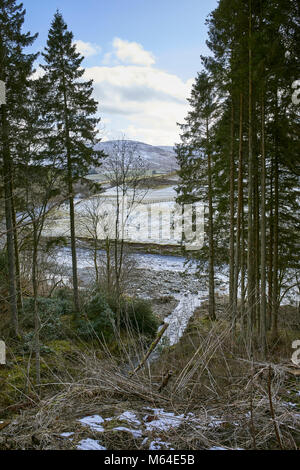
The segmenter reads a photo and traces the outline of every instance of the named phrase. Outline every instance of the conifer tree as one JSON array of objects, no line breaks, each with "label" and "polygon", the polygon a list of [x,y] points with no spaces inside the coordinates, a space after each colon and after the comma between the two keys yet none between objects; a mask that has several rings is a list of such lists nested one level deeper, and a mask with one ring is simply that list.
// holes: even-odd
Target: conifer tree
[{"label": "conifer tree", "polygon": [[32,72],[33,63],[37,56],[36,54],[25,54],[24,49],[32,44],[36,37],[22,31],[25,15],[25,11],[22,4],[17,4],[15,0],[0,0],[0,80],[6,84],[6,104],[1,105],[0,116],[0,148],[3,167],[2,174],[4,187],[8,261],[9,275],[9,300],[14,330],[18,336],[18,316],[15,259],[15,250],[16,246],[14,238],[15,227],[14,218],[13,169],[15,161],[15,147],[19,137],[19,129],[24,116],[30,76]]},{"label": "conifer tree", "polygon": [[31,252],[31,277],[33,300],[33,311],[35,320],[34,347],[36,366],[36,385],[40,385],[40,334],[41,324],[38,306],[39,282],[40,275],[39,270],[39,254],[43,230],[48,215],[59,203],[61,171],[57,166],[54,156],[55,152],[53,137],[54,122],[49,114],[49,108],[47,104],[48,85],[43,78],[31,81],[27,102],[25,117],[20,134],[20,140],[16,148],[17,154],[22,157],[22,162],[19,163],[16,174],[16,182],[18,190],[17,202],[23,215],[30,224],[28,225],[30,244],[27,250]]},{"label": "conifer tree", "polygon": [[181,179],[181,183],[178,188],[178,202],[184,203],[189,202],[193,202],[200,199],[208,203],[208,253],[209,301],[209,315],[212,320],[216,319],[215,308],[215,285],[214,222],[213,183],[213,170],[214,166],[213,157],[212,132],[217,113],[217,108],[215,100],[215,90],[212,80],[206,72],[199,73],[193,86],[190,99],[188,100],[192,108],[186,118],[186,123],[180,126],[184,133],[181,135],[182,143],[177,146],[177,159],[181,168],[180,173]]},{"label": "conifer tree", "polygon": [[[272,3],[258,0],[243,2],[236,0],[222,0],[208,18],[209,38],[207,43],[213,55],[201,59],[217,91],[220,116],[210,131],[210,143],[213,149],[214,248],[222,241],[224,255],[223,262],[229,265],[230,281],[230,296],[234,335],[238,330],[238,303],[240,307],[240,332],[247,333],[251,351],[254,336],[259,337],[262,354],[267,352],[266,336],[268,329],[272,328],[273,336],[277,335],[280,302],[283,296],[297,284],[296,267],[299,260],[296,238],[299,231],[299,195],[297,177],[299,173],[299,111],[292,101],[293,82],[298,79],[299,41],[299,29],[297,21],[299,17],[299,3],[292,0],[277,0]],[[177,148],[177,155],[180,168],[179,201],[188,200],[190,191],[194,196],[197,183],[203,184],[204,169],[202,160],[196,157],[194,144],[190,137],[197,130],[202,118],[201,106],[197,108],[190,100],[193,110],[182,127],[182,142]],[[214,256],[214,269],[221,258],[218,251],[218,256]],[[240,283],[241,302],[238,302],[238,287]],[[247,281],[247,305],[244,299]],[[267,310],[266,299],[267,290],[269,306]],[[243,322],[245,312],[248,322]],[[198,187],[197,194],[202,192]]]},{"label": "conifer tree", "polygon": [[45,78],[49,87],[49,98],[48,102],[50,111],[56,124],[53,141],[56,152],[55,158],[59,159],[61,167],[65,170],[65,180],[69,198],[70,220],[70,227],[72,258],[75,314],[78,315],[80,309],[78,285],[74,204],[74,182],[87,174],[91,165],[99,166],[103,153],[94,149],[95,144],[100,141],[97,137],[97,125],[99,121],[95,115],[97,111],[97,102],[92,98],[93,89],[91,80],[83,81],[84,70],[81,65],[84,58],[76,50],[73,40],[73,33],[69,31],[61,14],[57,11],[52,22],[48,37],[47,45],[43,54],[45,64],[41,66],[45,72]]}]

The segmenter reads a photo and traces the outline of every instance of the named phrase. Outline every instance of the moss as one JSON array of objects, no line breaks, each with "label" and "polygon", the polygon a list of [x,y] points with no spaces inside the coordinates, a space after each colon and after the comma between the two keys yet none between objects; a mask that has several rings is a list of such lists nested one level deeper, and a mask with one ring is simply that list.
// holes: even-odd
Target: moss
[{"label": "moss", "polygon": [[69,340],[53,340],[49,342],[48,341],[47,345],[50,349],[52,351],[56,354],[61,354],[73,352],[77,349],[74,344],[74,343]]},{"label": "moss", "polygon": [[[11,364],[0,369],[0,411],[11,405],[13,405],[19,401],[24,399],[24,395],[23,390],[25,390],[26,385],[27,381],[27,370],[25,366],[22,362],[22,358],[18,358],[18,361]],[[3,411],[0,416],[4,415]]]}]

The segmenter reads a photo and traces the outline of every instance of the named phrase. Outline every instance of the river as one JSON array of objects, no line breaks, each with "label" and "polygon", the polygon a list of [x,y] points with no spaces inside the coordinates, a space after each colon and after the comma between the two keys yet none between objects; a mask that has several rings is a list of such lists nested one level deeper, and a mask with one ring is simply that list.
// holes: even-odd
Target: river
[{"label": "river", "polygon": [[[166,316],[164,321],[170,324],[164,335],[168,339],[168,343],[172,345],[176,343],[182,335],[194,310],[204,301],[207,300],[207,289],[206,285],[202,286],[196,276],[196,263],[190,263],[187,269],[187,259],[182,256],[176,256],[152,254],[140,253],[135,253],[131,255],[135,263],[135,272],[134,281],[131,282],[130,292],[141,297],[152,299],[165,296],[172,296],[179,302],[170,315]],[[79,277],[85,277],[93,274],[93,262],[91,249],[83,248],[78,248],[77,252]],[[71,250],[68,246],[59,250],[56,259],[57,263],[68,269],[72,267]],[[104,257],[104,251],[99,251],[99,258]]]}]

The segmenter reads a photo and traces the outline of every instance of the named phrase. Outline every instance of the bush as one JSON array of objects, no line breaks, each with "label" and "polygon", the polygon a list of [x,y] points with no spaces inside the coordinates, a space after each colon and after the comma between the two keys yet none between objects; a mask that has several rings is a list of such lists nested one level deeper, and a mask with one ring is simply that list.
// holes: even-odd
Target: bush
[{"label": "bush", "polygon": [[[114,335],[117,322],[117,303],[115,297],[108,297],[101,293],[97,293],[85,307],[86,319],[79,321],[79,327],[78,332],[81,336],[88,337],[94,336],[95,332],[99,338],[103,338],[108,341],[112,339]],[[148,301],[139,299],[130,299],[122,297],[121,302],[120,309],[120,328],[126,331],[128,328],[138,334],[151,338],[155,336],[159,323],[152,311],[151,305]]]},{"label": "bush", "polygon": [[86,337],[94,336],[95,334],[101,339],[103,338],[107,340],[111,339],[114,333],[115,323],[115,314],[109,306],[107,302],[102,294],[98,293],[89,301],[85,307],[85,311],[87,320],[80,320],[78,324],[78,332],[81,336]]},{"label": "bush", "polygon": [[151,305],[147,300],[139,299],[125,301],[124,309],[121,315],[121,327],[129,326],[137,333],[151,338],[155,336],[160,322],[153,313]]},{"label": "bush", "polygon": [[[38,306],[38,310],[41,322],[40,338],[46,340],[61,339],[65,337],[65,334],[61,317],[71,312],[72,310],[72,304],[68,301],[64,299],[54,298],[43,298],[39,297],[37,300]],[[31,328],[33,329],[35,324],[34,311],[34,298],[28,298],[24,300],[24,317],[22,322],[24,327]]]},{"label": "bush", "polygon": [[55,291],[53,298],[59,300],[64,310],[64,314],[66,315],[68,314],[72,314],[73,298],[73,293],[72,289],[68,288],[60,288]]},{"label": "bush", "polygon": [[[153,313],[151,305],[149,301],[142,299],[132,299],[123,297],[121,300],[120,311],[121,324],[121,328],[126,329],[128,328],[139,334],[152,338],[156,333],[160,322]],[[117,310],[117,306],[116,299],[111,297],[107,300],[112,310],[116,312]]]}]

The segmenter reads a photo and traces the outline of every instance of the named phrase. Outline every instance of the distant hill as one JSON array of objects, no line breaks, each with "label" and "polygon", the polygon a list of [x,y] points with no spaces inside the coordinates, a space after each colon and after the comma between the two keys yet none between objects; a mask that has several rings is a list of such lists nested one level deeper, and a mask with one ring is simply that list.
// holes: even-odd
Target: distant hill
[{"label": "distant hill", "polygon": [[[148,166],[150,170],[155,170],[158,172],[171,172],[178,169],[178,165],[176,160],[176,156],[174,150],[172,146],[154,146],[147,144],[141,142],[128,140],[129,145],[136,148],[137,157],[139,156],[146,161]],[[107,142],[102,142],[96,146],[96,150],[103,150],[106,154],[111,155],[115,141],[105,141]],[[96,172],[97,172],[97,169],[92,169]]]}]

